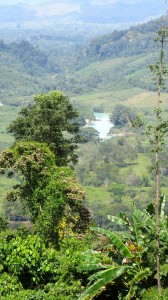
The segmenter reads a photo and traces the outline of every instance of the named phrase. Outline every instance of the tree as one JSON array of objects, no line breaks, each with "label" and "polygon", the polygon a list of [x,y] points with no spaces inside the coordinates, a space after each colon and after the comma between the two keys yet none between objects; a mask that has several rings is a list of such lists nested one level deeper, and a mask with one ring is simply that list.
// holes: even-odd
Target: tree
[{"label": "tree", "polygon": [[44,144],[29,142],[19,142],[12,148],[4,150],[0,156],[0,166],[2,174],[6,172],[10,178],[16,172],[21,174],[21,183],[13,187],[11,191],[7,194],[7,199],[11,201],[18,199],[22,201],[28,206],[32,221],[35,225],[35,230],[45,239],[46,244],[50,242],[57,246],[58,246],[60,240],[68,233],[75,232],[79,233],[83,232],[87,229],[91,216],[90,211],[85,206],[85,194],[78,184],[73,172],[69,167],[57,167],[55,164],[54,155],[46,145]]},{"label": "tree", "polygon": [[168,126],[168,121],[165,121],[162,117],[161,103],[162,103],[161,95],[161,91],[164,87],[167,73],[167,70],[164,61],[165,52],[164,50],[166,38],[168,37],[168,31],[167,27],[161,27],[158,33],[158,40],[160,44],[160,54],[159,61],[154,65],[150,65],[150,68],[153,75],[153,79],[155,83],[157,94],[157,98],[155,112],[155,125],[148,126],[147,134],[149,135],[151,144],[153,145],[153,149],[155,157],[155,204],[156,226],[156,246],[157,252],[156,256],[157,266],[157,276],[158,288],[159,296],[161,296],[161,289],[160,266],[160,239],[159,235],[160,231],[159,205],[160,191],[160,159],[159,155],[163,148],[164,142],[164,137],[167,132]]},{"label": "tree", "polygon": [[30,141],[34,141],[47,143],[49,147],[55,155],[56,164],[59,166],[65,165],[71,161],[76,162],[77,157],[74,151],[77,147],[76,143],[79,141],[78,131],[79,127],[75,120],[78,116],[78,114],[69,101],[69,98],[60,92],[58,91],[54,91],[48,94],[43,94],[39,95],[34,98],[34,104],[28,106],[22,109],[21,110],[17,119],[12,122],[8,129],[9,133],[10,133],[15,137],[16,141],[21,140]]},{"label": "tree", "polygon": [[113,112],[110,117],[110,121],[117,127],[122,127],[128,124],[131,119],[132,121],[135,117],[135,114],[130,108],[123,105],[117,104],[114,108]]},{"label": "tree", "polygon": [[97,130],[92,127],[83,127],[85,128],[81,128],[80,131],[80,135],[82,140],[80,141],[83,143],[91,143],[95,144],[100,142],[99,133]]},{"label": "tree", "polygon": [[[156,228],[155,226],[156,234],[156,253],[157,275],[158,293],[160,298],[162,293],[161,289],[161,285],[160,262],[160,230],[161,232],[160,223],[159,207],[160,191],[160,172],[161,166],[160,155],[163,150],[163,146],[165,142],[164,138],[167,133],[168,127],[168,121],[163,119],[161,105],[162,101],[161,96],[161,92],[165,87],[165,82],[167,78],[167,69],[165,63],[165,43],[167,39],[168,35],[168,29],[166,26],[162,26],[158,32],[158,36],[156,40],[159,42],[160,49],[160,53],[159,58],[155,65],[150,65],[150,69],[153,75],[153,80],[155,84],[155,87],[157,95],[155,106],[155,124],[147,126],[147,130],[146,133],[149,138],[150,142],[152,146],[152,150],[154,154],[154,159],[155,181],[155,204],[154,202],[156,221]],[[135,119],[135,127],[143,127],[142,124],[139,125],[139,119],[137,125]]]}]

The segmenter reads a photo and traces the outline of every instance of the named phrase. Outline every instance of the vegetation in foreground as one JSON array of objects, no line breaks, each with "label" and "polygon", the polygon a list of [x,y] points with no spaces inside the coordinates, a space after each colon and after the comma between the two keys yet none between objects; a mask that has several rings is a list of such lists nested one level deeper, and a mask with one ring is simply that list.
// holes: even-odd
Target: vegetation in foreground
[{"label": "vegetation in foreground", "polygon": [[[143,211],[134,206],[132,216],[128,215],[124,212],[118,216],[108,216],[109,221],[113,223],[108,230],[96,227],[87,227],[92,224],[90,211],[86,208],[85,195],[77,182],[71,169],[64,162],[64,166],[57,166],[55,156],[45,143],[33,141],[23,141],[24,131],[22,136],[16,140],[15,144],[2,152],[0,161],[1,173],[10,178],[17,174],[18,181],[6,195],[9,202],[21,201],[24,205],[31,221],[30,228],[20,227],[16,230],[7,229],[7,222],[1,218],[0,250],[1,298],[5,299],[7,295],[9,300],[22,299],[62,299],[76,300],[93,299],[97,300],[110,298],[117,299],[148,299],[153,293],[158,300],[157,292],[155,233],[155,216],[153,204],[148,205],[147,209]],[[109,176],[118,176],[116,162],[121,163],[125,164],[125,160],[131,157],[137,159],[137,153],[130,143],[124,143],[124,139],[119,138],[100,144],[97,150],[104,158],[104,164],[109,165]],[[160,272],[163,291],[162,298],[166,300],[167,294],[166,284],[168,277],[167,251],[168,245],[168,229],[167,218],[164,211],[165,199],[163,195],[160,199],[159,213],[160,217],[160,259],[161,267]],[[119,194],[121,198],[125,193],[125,185],[113,182],[109,189],[115,200]],[[61,94],[48,95],[51,103],[56,102]],[[150,183],[149,179],[143,177],[143,182]],[[28,119],[26,114],[23,122]],[[121,152],[123,156],[123,163],[121,159]],[[96,174],[103,175],[100,171]],[[105,179],[100,176],[100,181]],[[55,109],[54,105],[49,109]],[[108,146],[114,152],[109,151]],[[47,128],[48,132],[53,129]],[[12,123],[17,124],[18,120]]]}]

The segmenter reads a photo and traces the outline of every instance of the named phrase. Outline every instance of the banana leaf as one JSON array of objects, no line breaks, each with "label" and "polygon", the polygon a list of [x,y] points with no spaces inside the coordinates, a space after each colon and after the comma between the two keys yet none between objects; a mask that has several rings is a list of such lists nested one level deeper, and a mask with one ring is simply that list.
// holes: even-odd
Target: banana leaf
[{"label": "banana leaf", "polygon": [[117,224],[118,225],[122,226],[126,226],[127,224],[124,220],[119,217],[108,215],[107,218],[111,221]]},{"label": "banana leaf", "polygon": [[97,270],[102,268],[101,261],[101,259],[97,258],[92,255],[88,255],[82,254],[82,256],[81,256],[83,259],[83,263],[77,267],[77,270],[80,271],[84,271]]},{"label": "banana leaf", "polygon": [[92,227],[90,228],[93,232],[94,231],[98,233],[106,235],[110,240],[113,244],[114,243],[118,250],[122,253],[123,253],[126,258],[131,257],[132,257],[132,255],[129,249],[128,248],[121,240],[117,235],[107,230],[97,227]]},{"label": "banana leaf", "polygon": [[151,229],[153,231],[155,231],[155,221],[150,217],[149,217],[147,213],[136,208],[136,215],[139,220],[141,228],[147,228],[147,227]]},{"label": "banana leaf", "polygon": [[143,242],[141,227],[142,227],[141,222],[141,218],[139,214],[138,215],[138,211],[135,207],[134,209],[133,224],[135,234],[136,238],[136,242],[138,246],[138,247],[144,245],[144,240]]},{"label": "banana leaf", "polygon": [[111,283],[117,278],[123,274],[128,268],[128,266],[121,266],[119,267],[115,267],[98,273],[91,276],[95,276],[94,279],[97,278],[97,281],[85,290],[84,293],[77,299],[80,300],[93,299],[94,296],[98,294],[101,290],[102,289],[104,289],[107,284],[111,282]]},{"label": "banana leaf", "polygon": [[151,274],[151,270],[149,268],[145,268],[145,269],[139,272],[137,271],[138,272],[134,277],[128,284],[130,287],[128,294],[127,294],[125,298],[124,296],[124,300],[128,300],[132,299],[132,296],[133,298],[135,292],[135,288],[137,284],[138,283],[142,280],[147,277]]}]

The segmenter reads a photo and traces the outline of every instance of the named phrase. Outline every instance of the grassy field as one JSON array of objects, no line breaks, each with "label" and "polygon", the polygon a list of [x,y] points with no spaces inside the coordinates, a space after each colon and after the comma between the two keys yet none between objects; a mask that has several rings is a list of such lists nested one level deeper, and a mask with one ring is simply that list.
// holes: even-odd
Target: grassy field
[{"label": "grassy field", "polygon": [[122,89],[114,91],[95,91],[94,93],[90,93],[79,96],[72,97],[72,102],[81,103],[92,108],[95,106],[101,106],[103,107],[105,111],[111,112],[114,106],[120,102],[123,102],[123,104],[129,104],[129,100],[139,96],[140,95],[145,92],[145,91],[140,88],[132,88],[130,89]]},{"label": "grassy field", "polygon": [[105,188],[101,187],[86,187],[85,185],[85,189],[88,200],[88,205],[92,212],[93,216],[93,220],[95,220],[98,225],[101,226],[104,224],[108,225],[107,215],[118,215],[120,211],[129,212],[130,210],[133,206],[133,202],[129,201],[129,204],[127,200],[125,201],[127,202],[120,202],[120,200],[117,202],[113,200],[110,194]]},{"label": "grassy field", "polygon": [[5,148],[9,147],[13,142],[14,141],[13,137],[8,134],[7,132],[7,128],[11,121],[15,119],[17,115],[19,109],[17,107],[13,106],[9,106],[3,105],[4,106],[0,106],[0,151],[1,151]]},{"label": "grassy field", "polygon": [[[136,197],[132,197],[126,194],[126,195],[122,197],[122,200],[118,195],[117,199],[114,199],[113,197],[105,188],[101,187],[87,187],[85,186],[86,193],[88,200],[88,206],[91,210],[93,215],[93,220],[95,220],[97,224],[101,226],[105,224],[107,226],[111,225],[109,221],[108,223],[107,216],[109,215],[113,215],[117,216],[121,212],[127,213],[131,216],[134,204],[141,209],[142,209],[146,208],[147,204],[151,202],[154,202],[154,195],[152,192],[152,188],[150,187],[134,188],[130,187],[130,190],[136,193]],[[164,190],[168,192],[167,188],[164,189]],[[149,193],[151,194],[149,198]]]},{"label": "grassy field", "polygon": [[153,62],[154,54],[149,54],[145,56],[139,55],[129,57],[125,56],[118,58],[109,59],[101,61],[94,62],[90,64],[86,67],[76,72],[72,72],[72,74],[69,74],[69,78],[73,78],[73,80],[77,81],[79,85],[83,87],[86,85],[86,92],[83,92],[82,96],[77,96],[73,98],[75,101],[79,101],[93,107],[93,105],[102,105],[106,109],[112,109],[115,104],[122,101],[129,101],[140,94],[141,95],[147,93],[148,88],[152,82],[152,76],[149,69],[148,65]]},{"label": "grassy field", "polygon": [[[133,208],[133,202],[141,209],[145,209],[148,203],[154,202],[155,198],[155,187],[154,182],[151,175],[152,175],[150,170],[152,166],[152,157],[154,154],[150,153],[138,153],[138,157],[133,160],[125,160],[125,166],[120,167],[120,174],[123,181],[125,181],[125,191],[124,196],[120,197],[120,194],[116,197],[110,193],[109,187],[89,187],[85,186],[85,188],[88,200],[88,204],[93,213],[93,216],[99,225],[105,224],[109,226],[105,216],[110,215],[118,215],[120,211],[126,212],[130,214]],[[168,196],[168,189],[166,177],[160,180],[161,188],[161,192]],[[140,181],[144,178],[148,178],[148,187]],[[127,179],[131,174],[131,180]],[[128,142],[131,142],[130,138]],[[135,182],[137,178],[137,184]],[[168,209],[166,204],[166,209]]]},{"label": "grassy field", "polygon": [[106,59],[101,61],[97,61],[90,64],[86,67],[74,73],[75,76],[84,78],[85,79],[91,75],[93,74],[100,73],[106,75],[104,74],[109,74],[109,76],[114,76],[115,80],[117,80],[116,75],[119,75],[117,74],[113,74],[114,70],[124,76],[128,76],[128,74],[132,74],[133,72],[138,71],[143,67],[145,67],[145,70],[148,69],[148,64],[153,62],[155,56],[152,52],[152,54],[145,55],[125,56],[124,56],[117,58]]},{"label": "grassy field", "polygon": [[[125,104],[135,107],[140,108],[150,109],[154,109],[156,104],[157,96],[157,92],[149,92],[145,91],[147,92],[143,92],[129,98],[125,101]],[[163,109],[167,109],[168,107],[168,93],[162,93],[161,96],[162,101],[162,105]]]},{"label": "grassy field", "polygon": [[128,165],[125,167],[121,168],[120,172],[124,175],[127,171],[131,168],[131,169],[137,176],[141,177],[146,174],[148,173],[148,169],[151,165],[151,157],[150,159],[149,155],[143,153],[139,153],[138,156],[137,160],[136,160],[132,162],[131,160],[126,162]]}]

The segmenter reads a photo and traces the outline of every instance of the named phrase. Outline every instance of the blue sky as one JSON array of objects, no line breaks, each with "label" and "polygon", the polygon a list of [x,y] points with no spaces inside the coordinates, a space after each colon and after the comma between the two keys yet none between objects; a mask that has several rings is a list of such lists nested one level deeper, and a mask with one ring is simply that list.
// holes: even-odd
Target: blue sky
[{"label": "blue sky", "polygon": [[[50,2],[50,0],[1,0],[0,3],[0,5],[11,5],[20,3],[29,4],[34,4],[41,3]],[[91,2],[98,5],[108,4],[117,2],[130,3],[137,3],[143,1],[141,0],[90,0],[90,2]],[[53,3],[64,3],[64,0],[56,0],[54,1],[52,0]],[[155,0],[156,2],[161,1],[163,4],[164,0]],[[78,0],[77,0],[73,2],[78,2]],[[68,2],[67,0],[65,1]],[[84,1],[86,0],[82,0]],[[71,3],[71,0],[70,1]]]},{"label": "blue sky", "polygon": [[20,3],[29,4],[33,4],[47,2],[46,0],[1,0],[0,3],[0,5],[5,5],[3,6],[8,5],[12,5]]}]

